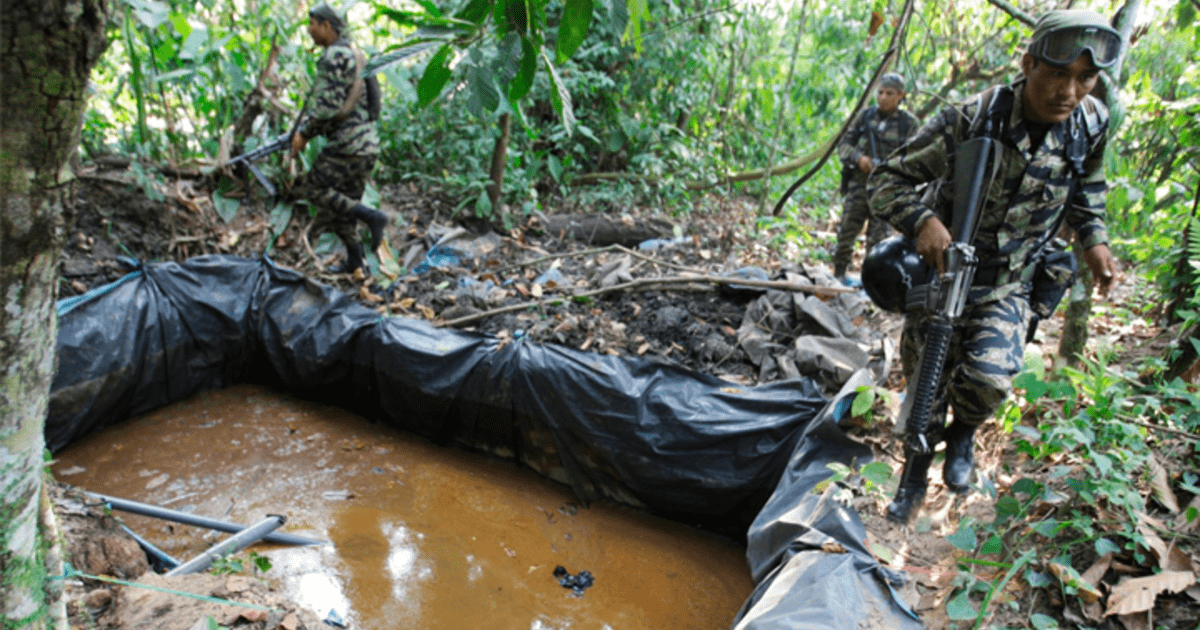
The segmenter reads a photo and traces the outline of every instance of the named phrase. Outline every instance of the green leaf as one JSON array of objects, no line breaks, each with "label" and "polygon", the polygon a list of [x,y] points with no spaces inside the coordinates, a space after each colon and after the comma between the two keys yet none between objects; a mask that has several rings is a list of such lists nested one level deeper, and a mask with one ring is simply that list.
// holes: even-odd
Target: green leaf
[{"label": "green leaf", "polygon": [[861,416],[869,412],[875,403],[876,396],[876,392],[874,388],[869,386],[862,386],[856,395],[851,408],[851,415],[855,417]]},{"label": "green leaf", "polygon": [[1052,576],[1045,573],[1029,569],[1024,576],[1028,584],[1033,588],[1041,588],[1048,587],[1055,583]]},{"label": "green leaf", "polygon": [[472,0],[453,16],[458,19],[475,23],[481,23],[489,13],[491,6],[490,0]]},{"label": "green leaf", "polygon": [[997,535],[992,535],[986,540],[980,548],[980,554],[1000,554],[1003,550],[1003,540]]},{"label": "green leaf", "polygon": [[1041,484],[1029,478],[1022,478],[1013,484],[1012,491],[1014,493],[1024,494],[1032,497],[1040,493],[1041,488]]},{"label": "green leaf", "polygon": [[1094,545],[1096,553],[1100,556],[1104,556],[1110,554],[1116,554],[1122,551],[1121,547],[1107,538],[1101,537],[1095,541]]},{"label": "green leaf", "polygon": [[286,228],[292,217],[292,206],[282,203],[278,203],[272,210],[269,218],[271,230],[273,234],[281,234]]},{"label": "green leaf", "polygon": [[946,540],[959,549],[965,552],[972,552],[976,547],[976,535],[974,529],[968,525],[961,525],[956,532],[946,537]]},{"label": "green leaf", "polygon": [[1200,514],[1200,509],[1192,506],[1188,506],[1185,510],[1184,514],[1187,522],[1190,523],[1194,522]]},{"label": "green leaf", "polygon": [[553,88],[551,93],[553,105],[560,118],[567,136],[573,135],[576,120],[570,95],[566,87],[559,77],[557,71],[543,49],[539,52],[547,67]]},{"label": "green leaf", "polygon": [[1056,630],[1060,628],[1057,622],[1053,617],[1040,613],[1036,613],[1030,616],[1030,622],[1036,630]]},{"label": "green leaf", "polygon": [[425,107],[438,97],[451,76],[451,71],[448,64],[454,49],[449,45],[443,45],[435,55],[429,60],[425,71],[418,84],[419,107]]},{"label": "green leaf", "polygon": [[528,6],[525,0],[497,0],[495,5],[493,18],[502,34],[512,31],[525,35],[530,35],[529,24]]},{"label": "green leaf", "polygon": [[567,61],[583,42],[585,38],[593,16],[594,8],[593,0],[566,0],[556,42],[556,64],[561,64]]},{"label": "green leaf", "polygon": [[953,620],[960,621],[972,620],[978,618],[978,613],[970,601],[968,590],[963,590],[946,604],[946,612],[948,617]]},{"label": "green leaf", "polygon": [[490,69],[474,64],[468,71],[466,77],[467,87],[469,91],[469,97],[467,101],[468,109],[475,115],[482,118],[494,112],[500,104],[500,94],[495,85]]},{"label": "green leaf", "polygon": [[224,197],[219,191],[213,191],[211,195],[215,210],[220,218],[226,223],[230,222],[236,214],[240,207],[241,199]]},{"label": "green leaf", "polygon": [[538,51],[530,37],[521,36],[521,48],[522,52],[519,69],[516,75],[509,84],[508,94],[511,101],[517,101],[524,97],[532,87],[537,67]]},{"label": "green leaf", "polygon": [[995,508],[997,520],[1003,521],[1016,516],[1020,513],[1021,509],[1020,504],[1017,499],[1011,496],[1004,496],[996,500]]},{"label": "green leaf", "polygon": [[884,462],[872,462],[862,467],[860,473],[863,478],[878,486],[883,486],[890,480],[893,474],[891,466]]}]

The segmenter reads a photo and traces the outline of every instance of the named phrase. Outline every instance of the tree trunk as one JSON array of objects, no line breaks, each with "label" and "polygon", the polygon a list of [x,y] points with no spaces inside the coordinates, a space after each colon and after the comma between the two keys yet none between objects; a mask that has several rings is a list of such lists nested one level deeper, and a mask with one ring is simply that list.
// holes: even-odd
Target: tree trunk
[{"label": "tree trunk", "polygon": [[103,0],[54,0],[50,2],[3,0],[0,14],[0,101],[4,121],[0,125],[0,270],[0,365],[4,369],[0,376],[0,626],[44,628],[63,624],[61,602],[50,590],[62,582],[47,581],[42,536],[38,526],[41,501],[44,441],[43,432],[49,390],[53,376],[56,327],[54,305],[63,232],[62,221],[71,175],[65,164],[78,145],[88,74],[107,44],[104,33],[108,12]]},{"label": "tree trunk", "polygon": [[1073,241],[1074,254],[1080,265],[1076,280],[1069,292],[1062,333],[1055,366],[1060,368],[1064,366],[1077,367],[1088,342],[1088,323],[1092,302],[1093,279],[1090,270],[1083,262],[1083,249],[1077,239]]},{"label": "tree trunk", "polygon": [[498,125],[500,133],[494,144],[490,169],[490,182],[487,187],[487,193],[494,212],[499,212],[503,197],[502,188],[507,161],[507,150],[511,133],[511,115],[507,113],[501,115]]}]

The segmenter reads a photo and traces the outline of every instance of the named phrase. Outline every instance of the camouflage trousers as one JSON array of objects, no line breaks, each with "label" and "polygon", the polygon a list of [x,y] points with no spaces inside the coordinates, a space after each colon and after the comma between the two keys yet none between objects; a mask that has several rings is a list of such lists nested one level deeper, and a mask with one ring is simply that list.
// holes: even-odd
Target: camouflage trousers
[{"label": "camouflage trousers", "polygon": [[375,165],[378,155],[346,155],[323,150],[319,154],[311,169],[305,176],[301,194],[317,207],[313,228],[314,235],[333,231],[347,246],[357,242],[359,238],[356,229],[356,221],[350,212],[359,202],[365,190],[366,183]]},{"label": "camouflage trousers", "polygon": [[843,212],[837,235],[837,244],[832,260],[836,276],[844,275],[852,260],[855,243],[865,224],[867,228],[867,240],[866,244],[868,252],[876,244],[889,236],[891,229],[887,222],[871,216],[865,184],[856,181],[850,183],[843,201]]},{"label": "camouflage trousers", "polygon": [[[1010,392],[1013,378],[1023,369],[1025,337],[1031,314],[1028,293],[1018,292],[999,300],[967,306],[962,319],[954,330],[934,409],[945,410],[947,404],[953,405],[955,421],[973,425],[980,425],[994,415]],[[901,345],[901,356],[905,375],[912,387],[921,348],[925,345],[928,316],[910,316],[906,318]]]}]

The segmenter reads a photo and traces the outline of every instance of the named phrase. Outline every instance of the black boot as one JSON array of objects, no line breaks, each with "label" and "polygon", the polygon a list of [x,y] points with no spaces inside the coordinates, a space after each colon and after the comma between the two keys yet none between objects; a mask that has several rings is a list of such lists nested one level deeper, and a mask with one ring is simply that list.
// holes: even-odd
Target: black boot
[{"label": "black boot", "polygon": [[386,215],[379,211],[360,203],[355,206],[351,212],[352,216],[357,220],[367,224],[371,232],[372,236],[370,251],[374,252],[378,250],[384,235],[384,229],[387,223]]},{"label": "black boot", "polygon": [[943,479],[948,489],[957,494],[964,494],[968,492],[971,475],[974,468],[974,459],[973,455],[974,439],[977,426],[955,421],[947,427],[945,435],[946,448],[943,469]]},{"label": "black boot", "polygon": [[889,520],[902,524],[907,524],[919,507],[923,504],[926,493],[928,478],[928,471],[933,458],[933,453],[925,455],[909,455],[907,459],[902,473],[900,485],[893,500],[886,508],[886,515]]},{"label": "black boot", "polygon": [[346,257],[342,264],[330,269],[330,273],[345,274],[353,274],[355,270],[360,269],[363,265],[363,248],[361,243],[356,242],[346,244]]}]

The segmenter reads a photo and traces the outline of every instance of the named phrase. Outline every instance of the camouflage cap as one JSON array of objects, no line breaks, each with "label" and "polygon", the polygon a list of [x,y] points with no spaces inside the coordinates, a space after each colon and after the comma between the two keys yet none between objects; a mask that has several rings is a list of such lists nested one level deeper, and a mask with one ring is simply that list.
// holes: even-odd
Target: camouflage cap
[{"label": "camouflage cap", "polygon": [[897,73],[886,73],[881,77],[879,85],[882,88],[891,88],[902,92],[906,90],[905,79]]},{"label": "camouflage cap", "polygon": [[342,17],[333,7],[323,2],[312,7],[309,11],[310,18],[317,18],[330,23],[333,28],[340,33],[345,28],[345,23]]}]

